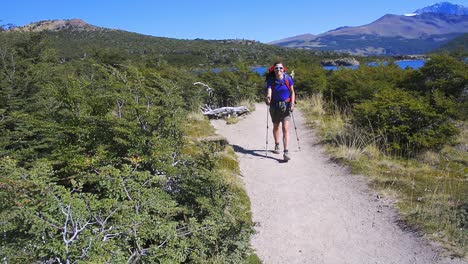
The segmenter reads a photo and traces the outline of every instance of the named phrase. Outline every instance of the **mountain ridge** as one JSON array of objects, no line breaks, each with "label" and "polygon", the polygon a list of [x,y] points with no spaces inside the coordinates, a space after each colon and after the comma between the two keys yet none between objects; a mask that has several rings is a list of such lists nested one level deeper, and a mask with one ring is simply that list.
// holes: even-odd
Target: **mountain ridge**
[{"label": "mountain ridge", "polygon": [[36,22],[31,23],[23,26],[11,28],[10,30],[13,31],[39,32],[42,31],[58,31],[63,30],[82,31],[86,31],[109,30],[113,29],[109,29],[92,25],[79,18],[74,18],[72,19],[63,19],[43,20]]},{"label": "mountain ridge", "polygon": [[352,27],[344,26],[317,35],[305,34],[273,41],[266,44],[292,48],[310,49],[341,52],[360,55],[406,55],[423,54],[440,46],[460,35],[468,32],[468,15],[456,15],[465,12],[468,8],[458,5],[454,5],[447,2],[444,2],[414,11],[421,14],[416,13],[404,15],[387,14],[372,22],[361,26]]},{"label": "mountain ridge", "polygon": [[422,8],[415,11],[414,10],[414,14],[433,13],[442,13],[446,14],[463,15],[468,15],[468,7],[465,7],[461,5],[452,4],[449,2],[440,2],[427,7]]}]

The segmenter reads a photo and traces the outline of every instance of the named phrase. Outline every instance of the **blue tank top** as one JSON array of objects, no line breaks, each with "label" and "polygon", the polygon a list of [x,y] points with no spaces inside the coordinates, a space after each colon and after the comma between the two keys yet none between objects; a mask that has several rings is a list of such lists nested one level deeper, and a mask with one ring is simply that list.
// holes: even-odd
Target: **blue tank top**
[{"label": "blue tank top", "polygon": [[274,87],[272,90],[272,101],[276,102],[281,101],[285,101],[289,98],[291,97],[290,92],[285,82],[285,78],[288,78],[289,83],[290,87],[294,85],[294,82],[292,78],[288,75],[284,74],[283,78],[282,80],[278,80],[274,79],[274,80],[269,79],[267,82],[267,88],[273,87],[273,82],[275,82]]}]

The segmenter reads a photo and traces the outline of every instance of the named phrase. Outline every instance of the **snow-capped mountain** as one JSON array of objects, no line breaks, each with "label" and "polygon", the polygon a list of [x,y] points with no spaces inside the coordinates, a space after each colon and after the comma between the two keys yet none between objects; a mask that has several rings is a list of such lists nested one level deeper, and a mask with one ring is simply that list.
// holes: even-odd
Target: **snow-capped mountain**
[{"label": "snow-capped mountain", "polygon": [[321,34],[315,35],[305,34],[271,42],[269,44],[287,47],[307,49],[324,50],[366,55],[397,55],[420,54],[426,53],[439,47],[456,37],[468,32],[468,8],[446,2],[440,3],[416,10],[413,14],[399,15],[387,14],[373,22],[365,25],[354,27],[341,27]]},{"label": "snow-capped mountain", "polygon": [[435,4],[434,4],[430,6],[419,9],[413,12],[414,14],[433,13],[447,14],[458,15],[468,15],[468,7],[465,7],[461,5],[458,5],[452,4],[448,2],[443,2]]}]

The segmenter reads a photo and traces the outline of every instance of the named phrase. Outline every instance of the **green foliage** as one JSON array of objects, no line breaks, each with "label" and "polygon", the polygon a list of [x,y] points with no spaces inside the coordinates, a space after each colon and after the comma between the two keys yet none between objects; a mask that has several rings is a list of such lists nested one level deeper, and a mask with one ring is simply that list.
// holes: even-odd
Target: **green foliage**
[{"label": "green foliage", "polygon": [[243,100],[250,101],[258,101],[261,93],[260,91],[264,91],[265,84],[263,79],[257,74],[246,68],[234,71],[224,70],[218,73],[212,72],[207,72],[200,75],[202,82],[208,84],[213,90],[212,105],[216,107],[229,106],[234,106]]},{"label": "green foliage", "polygon": [[396,83],[400,82],[404,76],[404,71],[400,69],[395,64],[391,64],[387,66],[380,65],[375,67],[361,66],[356,70],[344,68],[331,73],[328,79],[327,87],[324,92],[324,97],[326,100],[335,102],[342,108],[366,101],[371,99],[375,93],[381,90],[392,86]]},{"label": "green foliage", "polygon": [[226,40],[205,40],[201,39],[189,40],[184,40],[149,36],[117,30],[78,31],[62,30],[58,32],[47,32],[48,38],[54,48],[59,51],[59,56],[66,60],[92,57],[107,64],[112,57],[118,61],[129,60],[136,62],[146,61],[151,64],[167,63],[174,66],[199,69],[206,69],[225,66],[230,67],[239,62],[243,62],[249,65],[264,65],[272,62],[276,56],[289,60],[317,56],[317,52],[306,50],[284,48],[276,46],[263,44],[255,41],[238,39]]},{"label": "green foliage", "polygon": [[381,149],[404,155],[413,155],[423,150],[430,149],[437,149],[450,142],[457,133],[452,119],[464,119],[466,115],[466,88],[468,81],[467,75],[468,69],[466,64],[446,55],[435,55],[419,70],[401,69],[392,63],[386,66],[382,65],[375,67],[362,66],[355,70],[343,69],[327,73],[326,87],[323,91],[325,100],[332,103],[327,105],[335,107],[327,110],[332,113],[337,110],[342,112],[353,113],[354,117],[350,120],[352,128],[367,131],[368,137],[375,137]]},{"label": "green foliage", "polygon": [[466,88],[468,85],[468,65],[447,55],[433,55],[421,69],[424,81],[423,92],[435,91],[436,90],[443,92],[446,96],[450,96],[460,100],[462,96],[466,93]]},{"label": "green foliage", "polygon": [[360,127],[366,128],[368,132],[381,137],[389,151],[407,154],[415,154],[422,150],[427,149],[439,148],[444,144],[450,142],[451,137],[455,135],[457,131],[455,127],[450,121],[448,116],[439,113],[434,109],[426,98],[420,97],[399,89],[383,89],[375,94],[374,99],[355,105],[353,116],[354,116],[353,123]]},{"label": "green foliage", "polygon": [[[187,144],[184,129],[188,110],[202,101],[192,103],[194,75],[162,63],[153,68],[144,63],[133,65],[127,58],[112,50],[97,49],[93,56],[79,60],[61,61],[56,57],[58,53],[45,42],[42,35],[5,34],[0,34],[0,51],[4,55],[0,61],[0,94],[0,196],[1,200],[0,223],[3,227],[0,256],[4,260],[15,263],[50,262],[133,263],[139,262],[160,263],[206,262],[237,263],[244,261],[251,253],[248,239],[253,232],[248,197],[232,175],[236,170],[225,171],[219,164],[236,163],[203,144],[189,156],[183,152]],[[238,77],[234,74],[231,78],[232,83],[245,78],[252,82],[249,76]],[[254,94],[244,83],[239,93]]]},{"label": "green foliage", "polygon": [[[8,212],[2,210],[2,221],[10,223],[6,235],[7,239],[6,248],[12,246],[7,240],[16,240],[14,244],[25,248],[24,255],[12,254],[4,257],[47,261],[52,259],[61,261],[100,260],[110,262],[121,261],[123,257],[130,259],[145,255],[156,256],[162,260],[166,259],[179,262],[184,260],[185,256],[180,254],[185,243],[178,243],[177,224],[173,219],[181,210],[162,188],[164,182],[162,177],[156,177],[147,172],[142,172],[129,165],[124,166],[120,170],[109,166],[100,168],[99,174],[94,175],[98,192],[86,192],[83,188],[90,188],[80,179],[72,180],[70,189],[56,183],[56,177],[50,168],[39,163],[28,170],[16,167],[11,160],[3,159],[1,166],[2,175],[8,175],[8,178],[2,177],[1,182],[6,186],[3,195],[10,199],[5,199]],[[163,247],[165,241],[171,241],[171,247]],[[17,237],[25,237],[24,241],[14,239]],[[19,191],[21,195],[15,195]]]},{"label": "green foliage", "polygon": [[[417,91],[425,95],[432,97],[439,95],[443,96],[454,103],[453,108],[449,111],[446,114],[454,118],[464,120],[468,114],[468,99],[466,91],[468,84],[468,66],[467,64],[452,57],[446,54],[440,54],[438,55],[432,55],[425,65],[418,71],[414,71],[403,81],[401,86],[408,90]],[[434,101],[438,100],[436,97]]]},{"label": "green foliage", "polygon": [[304,97],[309,96],[315,93],[320,93],[324,91],[327,86],[326,72],[321,66],[317,65],[306,64],[300,63],[302,64],[294,65],[294,71],[295,91],[299,97]]}]

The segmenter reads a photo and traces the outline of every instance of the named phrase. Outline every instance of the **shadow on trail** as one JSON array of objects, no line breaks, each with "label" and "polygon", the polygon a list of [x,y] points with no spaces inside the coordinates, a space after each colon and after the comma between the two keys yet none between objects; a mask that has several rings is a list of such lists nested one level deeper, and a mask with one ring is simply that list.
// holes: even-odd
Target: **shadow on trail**
[{"label": "shadow on trail", "polygon": [[268,156],[265,155],[265,151],[264,149],[260,150],[249,150],[237,145],[232,145],[233,148],[235,152],[239,152],[239,153],[251,155],[257,157],[272,159],[278,161],[279,163],[283,163],[287,162],[282,159],[273,157],[269,155],[272,154],[271,150],[268,150]]}]

